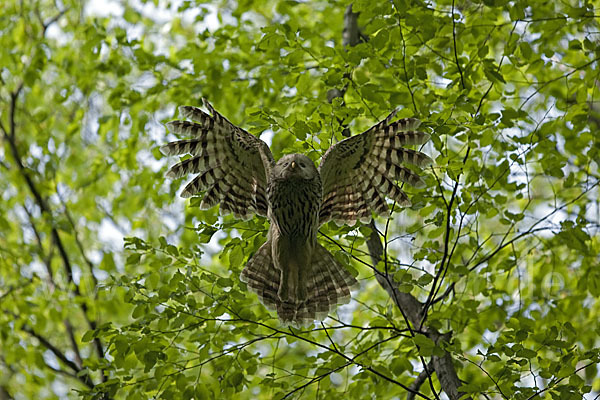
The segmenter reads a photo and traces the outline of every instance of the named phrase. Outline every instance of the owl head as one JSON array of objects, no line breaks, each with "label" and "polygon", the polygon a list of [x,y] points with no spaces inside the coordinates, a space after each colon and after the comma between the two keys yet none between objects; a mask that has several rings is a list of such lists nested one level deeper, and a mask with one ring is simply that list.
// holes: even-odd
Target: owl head
[{"label": "owl head", "polygon": [[285,179],[291,178],[312,179],[318,176],[318,172],[312,160],[307,156],[300,154],[290,154],[284,156],[278,160],[273,170],[273,173],[276,178]]}]

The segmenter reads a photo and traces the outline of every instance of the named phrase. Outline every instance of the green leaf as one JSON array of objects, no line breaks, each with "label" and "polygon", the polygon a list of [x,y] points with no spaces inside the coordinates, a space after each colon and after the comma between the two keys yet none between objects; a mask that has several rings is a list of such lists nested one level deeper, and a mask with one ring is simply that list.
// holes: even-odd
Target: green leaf
[{"label": "green leaf", "polygon": [[412,339],[414,343],[419,349],[419,354],[423,356],[431,356],[435,347],[435,343],[432,340],[421,334],[416,334]]},{"label": "green leaf", "polygon": [[90,330],[86,332],[85,333],[80,340],[83,342],[91,342],[95,337],[95,332],[94,330]]},{"label": "green leaf", "polygon": [[[112,253],[105,253],[99,266],[100,269],[108,272],[112,272],[116,270],[116,267],[114,259]],[[128,260],[128,264],[130,263]]]},{"label": "green leaf", "polygon": [[589,291],[592,295],[596,297],[600,296],[600,272],[595,271],[591,271],[588,276],[586,282],[587,280],[587,287]]}]

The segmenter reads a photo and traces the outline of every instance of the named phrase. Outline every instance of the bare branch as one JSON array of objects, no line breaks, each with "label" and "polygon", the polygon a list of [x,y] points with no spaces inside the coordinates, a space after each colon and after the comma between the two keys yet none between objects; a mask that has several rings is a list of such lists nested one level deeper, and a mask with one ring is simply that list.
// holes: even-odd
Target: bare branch
[{"label": "bare branch", "polygon": [[360,33],[358,25],[358,13],[354,13],[352,10],[352,4],[349,4],[346,9],[344,16],[344,28],[342,34],[343,42],[342,40],[344,46],[356,46],[360,41]]},{"label": "bare branch", "polygon": [[10,395],[7,388],[3,386],[0,386],[0,400],[11,400],[15,399]]},{"label": "bare branch", "polygon": [[[42,346],[49,350],[64,364],[68,367],[76,374],[82,371],[75,363],[67,358],[62,351],[55,346],[51,343],[44,337],[33,330],[33,329],[26,325],[24,325],[21,329],[25,332],[34,337],[39,341]],[[89,388],[94,388],[94,385],[89,376],[86,374],[82,376],[77,375],[77,379],[87,386]]]},{"label": "bare branch", "polygon": [[[449,333],[443,335],[432,329],[422,326],[421,316],[424,309],[419,301],[409,293],[403,293],[390,281],[389,277],[380,272],[376,277],[379,284],[388,292],[407,322],[407,326],[410,326],[409,322],[426,332],[425,334],[437,344],[443,341],[449,341],[452,335]],[[431,362],[441,385],[442,389],[451,400],[458,400],[465,394],[458,391],[461,384],[453,364],[452,356],[447,352],[442,356],[433,356]],[[383,251],[379,235],[372,222],[372,231],[367,243],[372,260],[375,265],[381,260]],[[427,374],[427,365],[421,357],[424,368]],[[433,392],[433,384],[431,380],[430,374],[428,374],[431,388]],[[437,393],[434,392],[437,398]]]},{"label": "bare branch", "polygon": [[58,187],[56,187],[55,190],[62,205],[64,210],[64,213],[69,223],[76,244],[82,257],[89,269],[89,272],[92,278],[95,287],[97,287],[98,283],[97,279],[93,273],[94,267],[93,263],[91,261],[87,256],[82,243],[79,237],[78,230],[73,219],[65,201],[59,192]]},{"label": "bare branch", "polygon": [[418,114],[418,109],[415,101],[414,94],[410,82],[406,65],[406,42],[403,31],[401,15],[396,4],[392,0],[392,6],[396,9],[396,13],[398,21],[398,24],[400,35],[402,42],[402,56],[403,62],[404,80],[408,90],[410,94],[413,107],[415,113]]},{"label": "bare branch", "polygon": [[[410,386],[413,390],[418,391],[423,383],[426,381],[429,376],[428,369],[432,369],[433,367],[432,363],[430,362],[427,366],[428,368],[423,370],[417,377]],[[407,395],[407,400],[414,400],[415,397],[414,394],[409,392]]]},{"label": "bare branch", "polygon": [[[453,205],[457,197],[456,195],[462,173],[462,169],[457,175],[453,191],[446,210],[446,225],[444,243],[444,251],[440,265],[432,284],[431,289],[424,307],[423,310],[423,319],[422,324],[424,323],[427,317],[427,312],[435,295],[439,289],[438,286],[438,280],[440,286],[448,269],[450,261],[449,252],[449,243],[451,226],[452,210]],[[463,160],[464,165],[468,159],[471,147],[468,147]]]},{"label": "bare branch", "polygon": [[[31,175],[31,171],[24,166],[16,144],[16,130],[15,113],[18,96],[22,88],[22,83],[15,92],[11,93],[10,122],[10,133],[3,132],[4,139],[8,142],[12,156],[18,169],[26,184],[41,212],[51,216],[52,212],[47,202],[35,184]],[[58,230],[53,223],[50,228],[51,236],[54,244],[56,245],[66,273],[68,282],[73,285],[73,291],[76,296],[82,296],[79,286],[73,281],[73,272],[70,259]],[[82,311],[90,329],[95,330],[97,326],[96,321],[88,317],[88,305],[84,300],[80,305]],[[95,338],[94,343],[97,353],[100,358],[104,358],[104,350],[99,338]],[[107,381],[107,377],[103,372],[102,377],[103,381]]]},{"label": "bare branch", "polygon": [[594,362],[589,362],[591,363],[586,364],[581,367],[577,368],[572,374],[568,375],[553,381],[545,388],[535,393],[526,399],[530,400],[540,396],[543,393],[551,389],[557,385],[562,381],[566,379],[591,366],[594,366],[598,363]]},{"label": "bare branch", "polygon": [[459,61],[457,52],[456,35],[456,24],[454,16],[455,2],[455,0],[452,0],[452,6],[451,15],[453,30],[452,29],[453,39],[453,44],[455,60],[458,71],[460,75],[462,89],[465,89],[465,84],[462,69]]}]

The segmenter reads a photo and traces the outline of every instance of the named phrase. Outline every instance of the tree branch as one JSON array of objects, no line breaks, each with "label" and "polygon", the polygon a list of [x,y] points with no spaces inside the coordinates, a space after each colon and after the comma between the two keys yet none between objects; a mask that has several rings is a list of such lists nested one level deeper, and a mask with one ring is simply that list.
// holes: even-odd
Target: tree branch
[{"label": "tree branch", "polygon": [[[362,37],[358,24],[358,13],[354,13],[352,10],[352,4],[349,3],[344,14],[344,26],[342,34],[342,42],[344,47],[352,47],[357,45],[360,41]],[[327,96],[329,102],[332,103],[335,98],[342,98],[342,105],[345,104],[343,98],[347,90],[348,86],[347,84],[341,89],[334,88],[328,91]],[[338,122],[342,128],[342,136],[346,137],[350,137],[350,131],[342,119],[337,118]],[[345,78],[351,79],[351,72],[345,73]]]},{"label": "tree branch", "polygon": [[[287,398],[293,394],[307,387],[313,383],[318,382],[331,374],[347,367],[354,363],[348,360],[346,363],[340,366],[315,377],[314,377],[307,382],[300,386],[295,388],[291,391],[286,394],[282,399]],[[394,335],[375,343],[367,348],[356,354],[353,358],[354,359],[362,355],[379,346],[383,343],[401,336],[402,335]],[[339,351],[329,336],[326,329],[322,323],[321,323],[327,335],[335,350],[335,351],[339,353]],[[414,397],[418,392],[419,388],[415,388],[413,392],[408,393]]]},{"label": "tree branch", "polygon": [[89,272],[93,281],[95,287],[97,287],[98,283],[97,279],[93,273],[94,267],[93,263],[91,261],[87,256],[82,243],[79,237],[77,228],[73,219],[67,207],[67,203],[59,193],[58,187],[56,187],[55,190],[64,210],[64,213],[71,228],[73,235],[74,240],[78,249],[82,257],[89,269]]},{"label": "tree branch", "polygon": [[[422,323],[424,323],[427,316],[427,312],[435,295],[439,289],[448,269],[450,261],[449,246],[450,233],[451,229],[452,210],[453,204],[457,197],[457,190],[460,183],[460,178],[462,174],[462,169],[458,175],[457,174],[456,180],[450,200],[447,207],[446,225],[444,243],[444,251],[440,265],[432,284],[431,289],[424,307],[423,310],[423,319]],[[463,164],[465,164],[469,156],[471,147],[467,147],[467,151],[463,160]],[[438,284],[438,279],[439,281],[439,287]]]},{"label": "tree branch", "polygon": [[358,25],[358,13],[354,13],[352,10],[352,4],[349,4],[346,9],[344,16],[344,26],[342,34],[342,42],[344,46],[356,46],[360,41],[360,31]]},{"label": "tree branch", "polygon": [[594,366],[598,364],[595,362],[591,362],[589,363],[584,365],[578,368],[571,374],[555,380],[551,381],[547,387],[535,393],[526,399],[529,400],[533,399],[537,397],[541,397],[541,394],[557,386],[561,381],[565,380],[565,379],[575,375],[579,372],[591,366]]},{"label": "tree branch", "polygon": [[[10,122],[10,132],[3,131],[4,135],[4,139],[8,142],[12,156],[19,170],[35,200],[42,213],[46,213],[51,216],[51,210],[34,183],[29,172],[25,167],[20,156],[16,143],[15,136],[15,123],[14,114],[19,91],[11,93]],[[51,234],[53,240],[57,246],[64,265],[69,283],[73,283],[73,275],[71,263],[57,229],[52,225]],[[75,283],[75,289],[78,295],[79,289]]]},{"label": "tree branch", "polygon": [[15,399],[10,395],[7,388],[3,386],[0,386],[0,400],[11,400]]},{"label": "tree branch", "polygon": [[[415,321],[421,321],[420,315],[423,309],[422,304],[413,296],[408,293],[400,291],[392,282],[388,274],[387,261],[387,248],[382,247],[378,231],[373,220],[371,220],[370,227],[372,231],[367,241],[367,245],[374,265],[375,275],[378,282],[394,301],[400,311],[412,337],[416,336],[411,324],[421,331],[422,325],[420,322],[416,326]],[[428,377],[430,387],[436,398],[439,400],[439,398],[432,381],[429,369],[423,357],[419,355],[419,358]],[[380,262],[383,256],[386,263],[385,272],[378,271],[376,265]]]},{"label": "tree branch", "polygon": [[[11,98],[10,113],[9,117],[10,121],[10,132],[3,131],[3,137],[8,142],[12,156],[19,171],[42,213],[52,216],[52,212],[46,201],[32,179],[30,172],[24,165],[18,150],[16,142],[16,124],[15,120],[16,104],[18,97],[24,84],[21,84],[17,90],[11,94]],[[73,285],[73,292],[78,298],[82,296],[79,287],[73,280],[73,272],[71,262],[63,242],[55,225],[51,223],[50,231],[53,242],[57,247],[65,269],[67,276],[68,283]],[[89,318],[87,314],[88,310],[87,302],[83,301],[80,306],[90,329],[95,330],[97,326],[96,321]],[[104,358],[104,353],[102,344],[98,338],[94,338],[94,343],[97,353],[100,358]],[[102,372],[102,380],[106,382],[107,376]]]},{"label": "tree branch", "polygon": [[[26,206],[22,206],[28,217],[30,225],[34,233],[40,252],[40,257],[45,265],[48,276],[48,280],[51,291],[54,291],[56,287],[51,266],[52,249],[48,250],[48,255],[45,255],[44,247],[40,233],[35,224],[33,216]],[[83,363],[78,345],[74,335],[74,329],[67,317],[64,321],[65,328],[69,337],[74,352],[75,352],[77,364],[81,367]]]},{"label": "tree branch", "polygon": [[[369,365],[364,364],[356,360],[356,359],[365,352],[363,351],[354,356],[349,356],[341,352],[336,349],[322,344],[296,334],[291,331],[287,332],[256,321],[246,320],[240,317],[241,320],[262,326],[276,332],[291,336],[297,339],[302,340],[313,345],[330,351],[340,356],[349,362],[366,370],[378,376],[383,379],[400,387],[415,395],[425,399],[430,399],[429,397],[417,391],[415,391],[402,383],[378,371]],[[388,338],[387,340],[391,340],[399,335]]]},{"label": "tree branch", "polygon": [[456,35],[456,25],[454,16],[455,4],[455,0],[452,0],[452,8],[451,12],[452,24],[453,27],[452,31],[453,37],[453,44],[455,60],[458,71],[460,75],[462,89],[465,89],[465,84],[462,69],[459,61],[457,52]]},{"label": "tree branch", "polygon": [[[21,329],[25,332],[34,337],[39,341],[41,345],[52,352],[60,361],[71,369],[75,374],[79,374],[82,370],[74,362],[69,360],[59,349],[47,340],[47,339],[36,332],[33,329],[26,325],[24,325]],[[82,376],[76,375],[77,379],[91,389],[95,387],[88,374]]]},{"label": "tree branch", "polygon": [[[421,386],[430,375],[429,376],[428,370],[433,368],[433,366],[431,362],[427,365],[427,369],[424,369],[413,382],[409,387],[414,390],[417,391],[419,390]],[[407,400],[414,400],[415,396],[411,391],[407,395]]]},{"label": "tree branch", "polygon": [[402,58],[404,77],[405,82],[408,90],[410,94],[413,107],[415,114],[418,114],[418,109],[414,97],[414,93],[410,84],[410,80],[408,74],[406,66],[406,42],[402,26],[402,20],[400,12],[398,7],[394,1],[392,1],[392,5],[396,11],[398,21],[398,25],[401,41],[402,39]]},{"label": "tree branch", "polygon": [[[411,323],[418,329],[422,328],[420,324],[422,305],[416,298],[409,294],[401,292],[392,284],[387,273],[384,274],[375,267],[381,259],[383,251],[376,228],[373,221],[371,222],[372,234],[367,242],[372,260],[376,278],[378,282],[394,300],[402,314],[408,328],[413,337],[414,333]],[[352,3],[346,9],[344,16],[343,43],[346,46],[354,46],[359,43],[360,38],[360,34],[358,26],[358,14],[352,12]],[[330,102],[336,97],[344,97],[346,87],[343,91],[337,90],[333,90],[328,93],[328,98]],[[437,399],[439,399],[431,380],[431,375],[422,357],[420,357],[426,374],[429,379],[431,389]],[[424,397],[417,390],[401,385],[404,388],[410,393]],[[452,400],[459,398],[457,397],[451,397]],[[448,392],[449,396],[451,392],[450,387]],[[347,127],[344,127],[344,131],[347,131]],[[345,355],[342,355],[350,361]],[[379,374],[373,370],[373,373]],[[350,132],[346,132],[348,136]]]},{"label": "tree branch", "polygon": [[[427,328],[421,325],[421,317],[423,310],[422,304],[413,296],[409,293],[402,292],[394,285],[386,274],[379,272],[376,276],[378,282],[391,297],[402,314],[412,325],[424,331],[426,335],[430,338],[437,344],[443,341],[450,341],[452,335],[449,333],[443,335],[433,329]],[[458,400],[465,394],[458,391],[461,384],[453,364],[451,354],[445,351],[443,356],[432,356],[431,362],[438,378],[442,389],[451,400]],[[367,241],[370,255],[375,266],[383,258],[383,247],[380,240],[379,234],[372,220],[372,231]],[[424,366],[424,370],[427,374],[427,366],[423,361]]]}]

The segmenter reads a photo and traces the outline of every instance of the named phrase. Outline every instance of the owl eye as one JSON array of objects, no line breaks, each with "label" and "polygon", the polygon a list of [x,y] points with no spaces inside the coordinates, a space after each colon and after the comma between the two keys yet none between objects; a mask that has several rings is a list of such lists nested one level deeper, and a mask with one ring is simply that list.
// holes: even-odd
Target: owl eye
[{"label": "owl eye", "polygon": [[299,164],[301,168],[305,168],[306,166],[307,165],[303,162],[300,162]]}]

